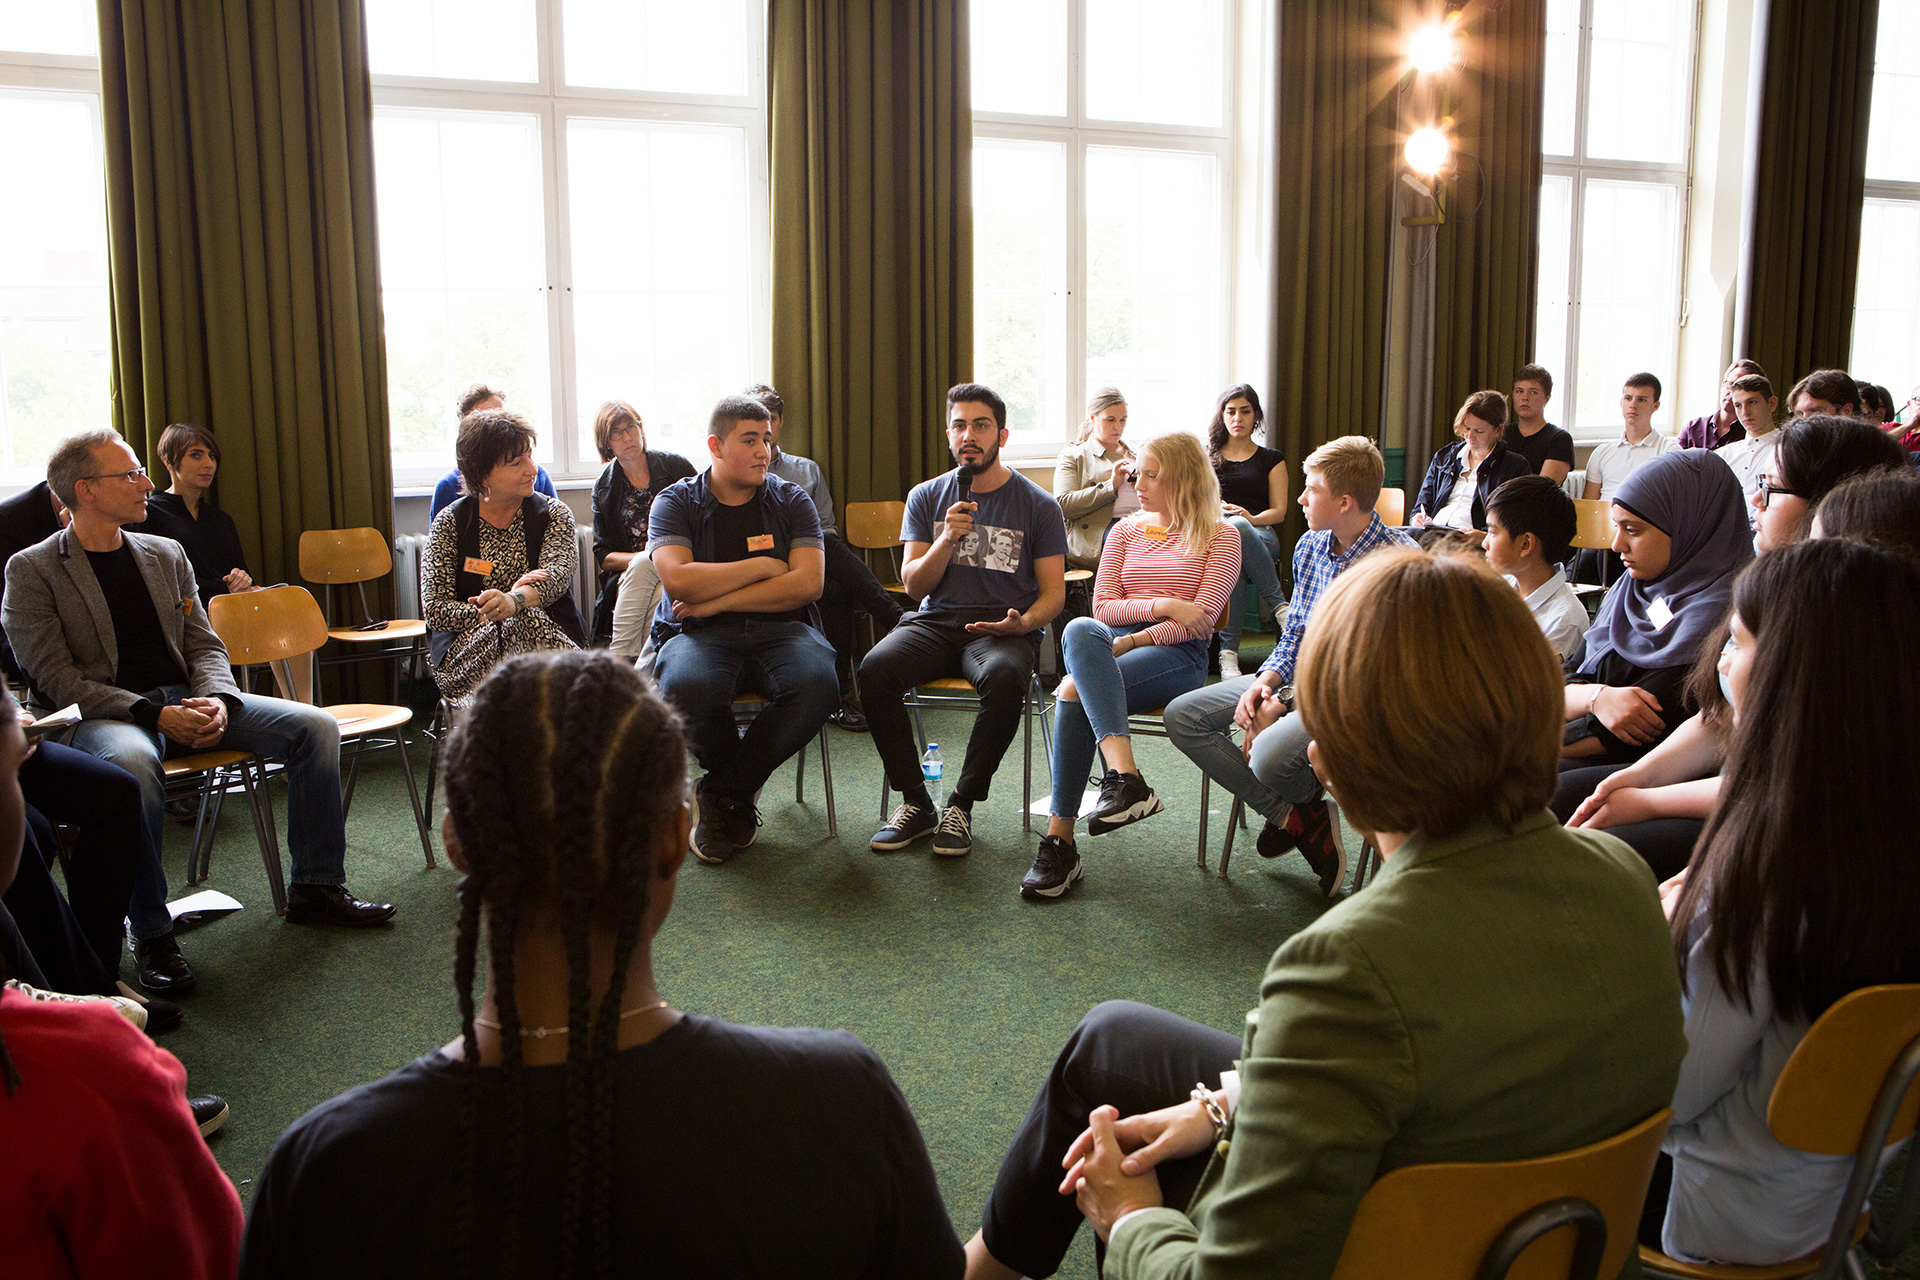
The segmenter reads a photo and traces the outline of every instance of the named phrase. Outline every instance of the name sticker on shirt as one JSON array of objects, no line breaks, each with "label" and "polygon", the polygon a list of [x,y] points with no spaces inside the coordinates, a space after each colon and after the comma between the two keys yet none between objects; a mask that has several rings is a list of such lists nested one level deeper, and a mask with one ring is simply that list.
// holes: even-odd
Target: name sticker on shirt
[{"label": "name sticker on shirt", "polygon": [[493,572],[495,566],[493,562],[473,557],[465,557],[464,562],[464,572],[486,576]]},{"label": "name sticker on shirt", "polygon": [[750,536],[747,540],[747,549],[751,552],[761,552],[772,551],[776,545],[772,535],[763,534]]},{"label": "name sticker on shirt", "polygon": [[1675,615],[1669,604],[1663,598],[1655,597],[1647,607],[1647,616],[1657,630],[1663,630],[1673,619]]},{"label": "name sticker on shirt", "polygon": [[182,599],[180,607],[183,617],[192,617],[194,602],[194,597],[190,596]]}]

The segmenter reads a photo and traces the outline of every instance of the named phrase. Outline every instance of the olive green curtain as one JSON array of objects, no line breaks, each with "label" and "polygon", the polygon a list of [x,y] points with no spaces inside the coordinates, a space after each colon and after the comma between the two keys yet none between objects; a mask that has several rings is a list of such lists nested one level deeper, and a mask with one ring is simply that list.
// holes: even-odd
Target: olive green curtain
[{"label": "olive green curtain", "polygon": [[297,547],[302,530],[372,525],[391,538],[390,456],[375,231],[370,87],[360,0],[99,0],[110,267],[113,421],[165,485],[154,445],[167,423],[186,420],[213,430],[222,447],[215,501],[235,519],[256,582],[299,581]]},{"label": "olive green curtain", "polygon": [[1435,234],[1435,285],[1432,443],[1436,449],[1451,440],[1454,414],[1467,395],[1482,388],[1508,392],[1514,369],[1532,359],[1536,316],[1538,207],[1542,170],[1541,144],[1545,45],[1545,0],[1509,0],[1500,10],[1474,9],[1458,43],[1462,60],[1446,81],[1459,156],[1445,223]]},{"label": "olive green curtain", "polygon": [[839,501],[889,500],[949,465],[942,424],[946,390],[972,376],[973,298],[968,5],[961,0],[770,0],[769,90],[770,100],[772,375],[787,404],[782,436],[821,464]]},{"label": "olive green curtain", "polygon": [[1772,0],[1767,7],[1763,74],[1745,288],[1735,355],[1756,359],[1783,389],[1814,368],[1847,367],[1859,264],[1862,206],[1879,0]]},{"label": "olive green curtain", "polygon": [[[1278,30],[1274,273],[1272,328],[1274,347],[1267,407],[1269,438],[1286,452],[1298,490],[1300,460],[1326,440],[1354,433],[1378,438],[1381,418],[1394,148],[1391,101],[1396,65],[1397,6],[1386,0],[1280,0]],[[1304,527],[1297,509],[1289,516],[1289,540]]]}]

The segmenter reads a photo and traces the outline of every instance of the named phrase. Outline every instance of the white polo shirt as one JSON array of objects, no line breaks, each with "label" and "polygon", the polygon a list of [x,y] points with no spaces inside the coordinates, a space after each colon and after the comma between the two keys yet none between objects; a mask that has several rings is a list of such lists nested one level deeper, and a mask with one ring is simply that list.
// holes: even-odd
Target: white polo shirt
[{"label": "white polo shirt", "polygon": [[[1563,662],[1579,647],[1591,623],[1586,606],[1568,582],[1563,569],[1556,568],[1553,575],[1532,593],[1524,597],[1525,603],[1556,654]],[[1508,576],[1507,581],[1518,589],[1518,583]]]},{"label": "white polo shirt", "polygon": [[1759,436],[1750,435],[1718,450],[1717,455],[1728,464],[1740,481],[1743,495],[1750,505],[1762,478],[1773,471],[1781,432],[1777,428]]},{"label": "white polo shirt", "polygon": [[1645,463],[1664,453],[1680,447],[1674,439],[1653,430],[1637,444],[1628,441],[1625,435],[1597,446],[1590,457],[1585,471],[1588,483],[1597,482],[1601,485],[1599,500],[1610,501],[1622,483]]}]

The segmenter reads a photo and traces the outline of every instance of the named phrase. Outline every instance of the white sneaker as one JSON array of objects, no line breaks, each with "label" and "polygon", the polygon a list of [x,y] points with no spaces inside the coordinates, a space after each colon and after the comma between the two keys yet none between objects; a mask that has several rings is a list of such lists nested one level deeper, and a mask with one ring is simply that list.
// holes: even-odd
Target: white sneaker
[{"label": "white sneaker", "polygon": [[140,1002],[123,996],[75,995],[39,989],[15,980],[9,980],[3,985],[37,1002],[74,1004],[103,1003],[110,1006],[137,1029],[145,1031],[148,1012]]},{"label": "white sneaker", "polygon": [[1219,663],[1222,681],[1240,678],[1241,673],[1237,651],[1230,651],[1223,648],[1219,655]]}]

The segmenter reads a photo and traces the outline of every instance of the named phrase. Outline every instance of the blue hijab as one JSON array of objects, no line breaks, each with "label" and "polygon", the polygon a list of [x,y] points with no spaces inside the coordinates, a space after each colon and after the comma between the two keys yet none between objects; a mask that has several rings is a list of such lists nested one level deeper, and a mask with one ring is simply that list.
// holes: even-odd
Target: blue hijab
[{"label": "blue hijab", "polygon": [[[1734,577],[1754,556],[1741,483],[1723,459],[1706,449],[1685,449],[1661,454],[1643,465],[1623,483],[1612,500],[1670,536],[1672,549],[1668,567],[1658,578],[1644,581],[1626,574],[1609,590],[1586,637],[1587,652],[1580,671],[1591,676],[1606,653],[1615,652],[1639,669],[1658,669],[1689,665],[1728,614]],[[1663,628],[1656,625],[1649,609],[1659,599],[1673,612]]]}]

